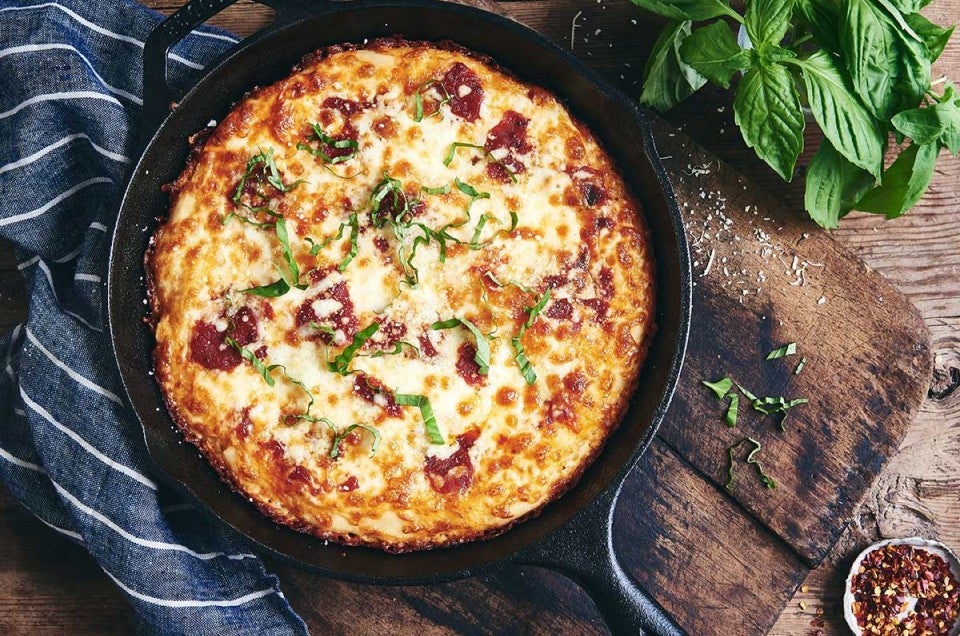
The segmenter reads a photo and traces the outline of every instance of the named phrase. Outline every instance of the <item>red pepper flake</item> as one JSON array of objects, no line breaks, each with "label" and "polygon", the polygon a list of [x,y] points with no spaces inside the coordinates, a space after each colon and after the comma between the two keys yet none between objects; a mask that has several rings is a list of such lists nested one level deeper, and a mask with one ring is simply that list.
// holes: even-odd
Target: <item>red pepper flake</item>
[{"label": "red pepper flake", "polygon": [[941,556],[914,546],[889,544],[869,552],[863,559],[851,582],[851,592],[854,597],[852,610],[863,633],[885,635],[947,636],[951,631],[960,613],[960,586],[949,565]]}]

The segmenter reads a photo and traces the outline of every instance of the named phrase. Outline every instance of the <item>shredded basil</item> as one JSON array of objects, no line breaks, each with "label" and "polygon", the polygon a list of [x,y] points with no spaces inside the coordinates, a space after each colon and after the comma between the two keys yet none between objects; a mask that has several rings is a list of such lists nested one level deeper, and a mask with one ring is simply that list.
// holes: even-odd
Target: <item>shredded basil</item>
[{"label": "shredded basil", "polygon": [[466,148],[480,150],[484,151],[484,158],[488,161],[501,166],[506,172],[513,183],[517,183],[516,173],[513,169],[501,160],[496,159],[492,155],[492,151],[486,151],[484,146],[469,143],[459,142],[454,142],[449,147],[443,161],[443,165],[449,167],[453,161],[456,151],[460,148]]},{"label": "shredded basil", "polygon": [[[281,177],[273,155],[273,149],[268,147],[266,151],[260,150],[259,154],[252,156],[247,162],[245,171],[234,193],[233,202],[240,205],[244,187],[258,164],[263,164],[267,182],[277,190],[284,193],[290,191],[296,186],[306,181],[300,179],[286,185]],[[260,197],[266,199],[266,195],[258,191],[255,193]]]},{"label": "shredded basil", "polygon": [[718,399],[723,399],[729,393],[732,388],[733,384],[732,380],[728,377],[725,377],[715,382],[701,381],[702,384],[712,390]]},{"label": "shredded basil", "polygon": [[447,185],[436,187],[421,186],[421,190],[426,193],[432,195],[443,195],[451,193],[451,187],[448,183]]},{"label": "shredded basil", "polygon": [[358,423],[353,424],[347,427],[342,431],[338,431],[337,427],[332,421],[324,417],[317,420],[326,424],[331,430],[333,434],[333,438],[331,448],[329,455],[330,459],[336,459],[340,453],[340,446],[343,440],[353,431],[359,428],[368,432],[373,436],[373,442],[371,447],[370,456],[374,455],[379,445],[381,438],[379,431],[374,427]]},{"label": "shredded basil", "polygon": [[247,360],[261,376],[270,388],[275,386],[275,380],[272,376],[272,372],[277,369],[281,370],[286,380],[298,386],[308,396],[308,403],[305,412],[294,417],[294,420],[307,420],[312,421],[315,419],[309,414],[314,403],[314,397],[312,393],[301,380],[296,379],[288,374],[285,366],[280,364],[269,365],[260,360],[253,351],[240,345],[237,341],[229,337],[224,337],[224,343],[232,347],[238,351],[243,359]]},{"label": "shredded basil", "polygon": [[783,414],[779,424],[782,431],[786,430],[785,423],[789,409],[802,404],[808,403],[808,399],[804,398],[800,398],[788,400],[781,396],[776,397],[765,397],[761,399],[756,399],[752,401],[751,405],[754,410],[767,415],[774,414]]},{"label": "shredded basil", "polygon": [[431,325],[431,329],[436,330],[441,330],[453,328],[461,325],[469,330],[475,339],[476,349],[476,353],[474,359],[477,363],[479,367],[479,373],[482,375],[487,375],[489,370],[491,351],[487,337],[478,329],[474,323],[464,318],[455,317],[449,320],[436,322]]},{"label": "shredded basil", "polygon": [[457,142],[453,142],[449,147],[447,152],[443,161],[443,165],[449,167],[453,160],[457,149],[460,148],[469,148],[473,149],[484,150],[483,146],[470,143]]},{"label": "shredded basil", "polygon": [[352,343],[348,346],[330,362],[328,364],[329,369],[342,375],[349,375],[349,365],[355,355],[365,342],[379,330],[380,324],[375,321],[354,335]]},{"label": "shredded basil", "polygon": [[529,315],[528,319],[521,327],[517,335],[512,338],[511,342],[515,352],[515,359],[526,382],[529,386],[535,383],[537,376],[530,362],[525,353],[524,347],[522,343],[522,338],[525,333],[534,323],[537,317],[551,297],[549,288],[534,306],[525,308]]},{"label": "shredded basil", "polygon": [[249,349],[240,345],[237,341],[229,337],[225,337],[224,342],[238,351],[240,355],[252,365],[263,378],[266,383],[273,388],[275,381],[271,374],[273,370],[283,367],[280,365],[266,365]]},{"label": "shredded basil", "polygon": [[350,233],[349,237],[350,249],[338,265],[338,270],[343,272],[356,256],[358,252],[359,222],[358,213],[352,212],[348,217],[347,221],[343,222],[339,225],[337,233],[333,236],[328,237],[318,244],[311,238],[307,236],[306,241],[311,245],[310,254],[315,256],[334,241],[338,241],[342,239],[346,228],[350,227]]},{"label": "shredded basil", "polygon": [[272,298],[282,296],[290,290],[290,286],[285,279],[281,278],[271,283],[266,285],[243,289],[239,290],[240,293],[245,293],[262,297]]},{"label": "shredded basil", "polygon": [[380,350],[370,354],[358,354],[366,357],[377,358],[389,355],[398,355],[402,353],[404,347],[407,347],[415,351],[418,357],[420,355],[420,351],[419,347],[409,342],[400,340],[394,343],[394,348],[391,350]]},{"label": "shredded basil", "polygon": [[331,336],[335,336],[335,331],[332,327],[325,325],[320,324],[312,320],[309,324],[310,327],[327,334]]},{"label": "shredded basil", "polygon": [[[320,144],[316,148],[304,143],[297,143],[297,150],[305,150],[315,156],[319,156],[325,164],[338,164],[349,160],[355,157],[359,146],[358,140],[354,139],[347,139],[337,140],[327,135],[317,123],[311,123],[315,140],[319,140]],[[324,145],[336,149],[340,149],[351,148],[350,154],[334,157],[330,157],[324,150]]]},{"label": "shredded basil", "polygon": [[775,349],[768,354],[765,359],[766,361],[782,358],[796,353],[797,349],[796,342],[791,342]]},{"label": "shredded basil", "polygon": [[427,436],[431,443],[440,445],[446,443],[441,434],[430,403],[427,397],[423,395],[409,394],[402,394],[395,391],[394,398],[396,404],[404,406],[413,406],[419,408],[422,418],[424,422]]},{"label": "shredded basil", "polygon": [[263,229],[269,228],[274,226],[274,222],[258,222],[244,215],[234,212],[228,214],[223,216],[221,220],[221,225],[226,225],[231,219],[235,218],[247,224]]},{"label": "shredded basil", "polygon": [[302,290],[306,289],[308,285],[300,282],[300,273],[298,265],[290,247],[285,218],[281,217],[275,221],[275,229],[277,237],[281,244],[283,256],[289,271],[289,278],[281,269],[281,279],[267,285],[239,290],[243,293],[247,293],[263,297],[276,297],[284,295],[293,287]]},{"label": "shredded basil", "polygon": [[736,426],[738,417],[739,395],[732,393],[730,397],[730,403],[725,415],[725,423],[731,428]]},{"label": "shredded basil", "polygon": [[746,463],[754,465],[762,484],[772,491],[776,488],[776,483],[770,476],[765,473],[759,461],[755,456],[761,451],[761,443],[750,437],[742,439],[732,446],[728,448],[728,478],[725,485],[728,490],[732,488],[734,480],[734,472],[735,450],[744,444],[749,444],[753,446],[746,458]]},{"label": "shredded basil", "polygon": [[518,282],[511,280],[505,283],[500,282],[493,273],[488,271],[485,275],[496,285],[501,288],[512,286],[526,293],[534,293],[532,289]]},{"label": "shredded basil", "polygon": [[799,375],[803,369],[806,363],[806,357],[802,357],[798,364],[797,365],[793,373],[795,375]]},{"label": "shredded basil", "polygon": [[431,79],[421,84],[416,90],[414,98],[415,100],[415,113],[414,120],[419,123],[425,118],[423,104],[423,93],[432,86],[436,86],[442,94],[442,98],[435,110],[426,116],[428,118],[439,114],[443,105],[450,102],[451,96],[443,86],[439,80]]}]

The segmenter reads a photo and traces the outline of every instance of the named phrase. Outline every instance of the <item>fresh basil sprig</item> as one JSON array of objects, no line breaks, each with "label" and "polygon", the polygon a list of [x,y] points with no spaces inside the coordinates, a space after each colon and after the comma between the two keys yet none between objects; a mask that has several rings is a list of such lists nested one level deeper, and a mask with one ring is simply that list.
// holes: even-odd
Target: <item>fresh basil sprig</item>
[{"label": "fresh basil sprig", "polygon": [[[847,213],[855,209],[894,218],[907,212],[922,196],[932,178],[940,148],[960,154],[960,100],[953,85],[947,82],[940,96],[931,91],[931,64],[939,57],[954,30],[934,24],[918,13],[926,2],[898,0],[746,0],[742,17],[723,0],[632,0],[636,5],[670,19],[656,43],[647,64],[640,102],[664,112],[710,81],[726,89],[740,72],[733,102],[735,119],[746,143],[785,180],[791,181],[803,144],[805,121],[803,107],[807,107],[825,137],[807,169],[804,205],[811,218],[825,228],[834,228]],[[909,137],[896,160],[884,170],[883,160],[890,133],[900,142]],[[747,36],[742,47],[723,18],[694,30],[692,23],[728,17],[742,24]]]}]

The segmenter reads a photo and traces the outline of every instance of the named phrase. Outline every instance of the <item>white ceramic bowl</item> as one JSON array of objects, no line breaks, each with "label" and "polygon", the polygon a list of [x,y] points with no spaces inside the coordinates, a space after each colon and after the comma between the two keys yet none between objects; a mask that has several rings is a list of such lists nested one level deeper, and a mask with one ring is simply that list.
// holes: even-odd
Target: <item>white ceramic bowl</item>
[{"label": "white ceramic bowl", "polygon": [[[944,559],[948,564],[954,577],[960,581],[960,561],[954,553],[945,545],[939,542],[916,537],[885,540],[870,545],[859,554],[854,561],[845,582],[845,590],[843,599],[844,615],[851,632],[856,636],[862,636],[863,633],[852,610],[854,598],[851,588],[851,583],[865,556],[874,550],[889,545],[908,545],[923,549]],[[949,636],[960,636],[960,619],[958,619],[949,633]]]}]

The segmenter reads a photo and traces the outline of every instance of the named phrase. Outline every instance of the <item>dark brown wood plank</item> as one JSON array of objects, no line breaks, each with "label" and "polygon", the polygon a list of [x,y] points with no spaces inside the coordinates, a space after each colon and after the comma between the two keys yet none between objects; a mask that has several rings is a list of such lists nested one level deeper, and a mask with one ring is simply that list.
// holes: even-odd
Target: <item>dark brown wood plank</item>
[{"label": "dark brown wood plank", "polygon": [[[887,460],[895,452],[925,396],[932,369],[929,335],[919,312],[887,282],[811,223],[783,214],[781,204],[663,122],[656,126],[660,149],[685,216],[693,253],[695,279],[693,329],[685,368],[673,407],[659,434],[721,487],[726,480],[727,448],[749,434],[763,444],[763,464],[780,486],[770,493],[743,466],[731,494],[814,565],[824,558]],[[754,414],[743,400],[738,428],[728,430],[722,423],[723,406],[698,381],[714,380],[729,374],[759,396],[809,397],[810,402],[791,411],[785,433],[778,428],[779,417]],[[800,356],[764,363],[766,353],[787,342],[796,342],[807,363],[802,374],[793,374]]]},{"label": "dark brown wood plank", "polygon": [[0,486],[0,633],[13,635],[56,634],[106,634],[131,633],[133,626],[133,613],[127,602],[86,551],[45,526],[18,504]]}]

